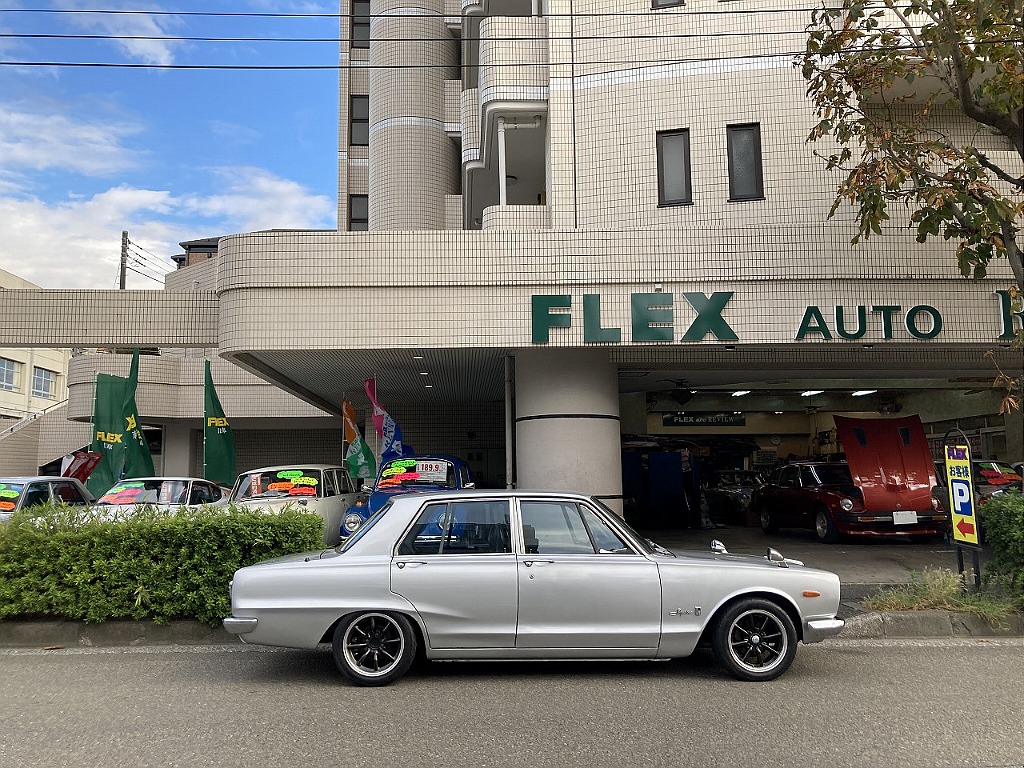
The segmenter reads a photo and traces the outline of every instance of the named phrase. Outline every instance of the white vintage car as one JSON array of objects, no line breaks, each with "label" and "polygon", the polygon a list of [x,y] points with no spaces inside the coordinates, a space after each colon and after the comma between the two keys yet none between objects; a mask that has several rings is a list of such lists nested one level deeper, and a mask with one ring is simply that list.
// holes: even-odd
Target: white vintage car
[{"label": "white vintage car", "polygon": [[244,507],[276,511],[287,505],[301,507],[317,514],[325,521],[324,543],[331,547],[339,543],[341,524],[345,511],[358,501],[366,502],[367,493],[359,491],[343,466],[316,464],[292,464],[250,470],[239,475],[231,492],[230,502]]},{"label": "white vintage car", "polygon": [[689,656],[700,643],[710,645],[723,667],[741,680],[771,680],[788,670],[800,641],[812,643],[838,633],[845,623],[836,617],[840,596],[839,577],[785,558],[770,548],[763,557],[731,555],[716,541],[710,551],[674,554],[639,535],[596,498],[571,493],[469,490],[432,492],[395,496],[340,548],[282,557],[237,570],[231,585],[232,614],[223,626],[247,643],[302,648],[330,642],[339,671],[359,685],[384,685],[405,674],[418,654],[434,660],[657,659]]},{"label": "white vintage car", "polygon": [[143,508],[165,512],[172,512],[183,507],[193,509],[206,506],[211,507],[227,505],[230,490],[214,482],[200,478],[184,477],[144,477],[140,478],[129,478],[118,481],[93,504],[101,517],[111,520],[123,519]]}]

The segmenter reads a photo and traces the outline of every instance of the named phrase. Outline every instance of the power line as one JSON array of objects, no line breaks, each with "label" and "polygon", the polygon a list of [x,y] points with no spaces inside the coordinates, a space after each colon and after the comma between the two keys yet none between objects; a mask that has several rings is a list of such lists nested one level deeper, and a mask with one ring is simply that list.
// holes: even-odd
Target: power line
[{"label": "power line", "polygon": [[126,266],[127,270],[146,278],[150,279],[158,283],[163,284],[163,280],[162,277],[156,277],[154,276],[135,269],[130,266]]}]

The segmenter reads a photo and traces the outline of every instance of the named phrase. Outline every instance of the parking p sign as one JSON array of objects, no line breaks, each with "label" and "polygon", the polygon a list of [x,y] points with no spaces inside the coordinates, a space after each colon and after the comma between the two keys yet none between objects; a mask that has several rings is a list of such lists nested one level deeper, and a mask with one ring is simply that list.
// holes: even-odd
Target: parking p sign
[{"label": "parking p sign", "polygon": [[974,509],[975,503],[969,446],[945,446],[945,464],[954,541],[975,545],[979,544],[979,533]]}]

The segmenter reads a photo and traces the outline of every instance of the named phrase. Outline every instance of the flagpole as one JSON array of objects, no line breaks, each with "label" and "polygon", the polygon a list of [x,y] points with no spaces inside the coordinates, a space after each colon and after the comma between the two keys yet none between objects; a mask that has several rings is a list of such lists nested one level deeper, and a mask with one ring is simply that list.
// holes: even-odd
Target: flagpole
[{"label": "flagpole", "polygon": [[205,412],[206,406],[206,367],[208,358],[204,357],[204,378],[203,382],[204,390],[204,399],[203,414],[201,420],[201,429],[203,436],[203,440],[202,444],[203,450],[203,464],[201,477],[207,478],[207,455],[206,444],[207,440],[206,433],[206,416]]}]

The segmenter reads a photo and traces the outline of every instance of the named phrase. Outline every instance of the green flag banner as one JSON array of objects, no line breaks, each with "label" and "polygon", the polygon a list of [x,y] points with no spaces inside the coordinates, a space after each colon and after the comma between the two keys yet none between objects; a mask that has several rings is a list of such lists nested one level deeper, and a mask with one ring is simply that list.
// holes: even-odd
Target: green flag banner
[{"label": "green flag banner", "polygon": [[136,402],[136,392],[138,380],[139,350],[134,349],[129,376],[126,383],[123,403],[124,435],[124,465],[121,477],[116,479],[139,477],[152,477],[155,473],[152,457],[141,425]]},{"label": "green flag banner", "polygon": [[376,465],[373,452],[365,442],[356,424],[354,408],[349,400],[345,399],[342,404],[343,426],[343,434],[344,440],[348,447],[345,454],[345,461],[348,468],[349,476],[353,478],[374,478],[376,474]]},{"label": "green flag banner", "polygon": [[121,470],[124,463],[125,447],[123,430],[124,422],[123,413],[127,380],[121,377],[97,373],[94,394],[93,427],[93,438],[90,449],[100,454],[101,458],[87,480],[87,488],[97,497],[106,492],[120,477]]},{"label": "green flag banner", "polygon": [[217,395],[212,378],[210,360],[205,360],[204,434],[204,478],[231,487],[237,476],[235,447],[232,432]]}]

